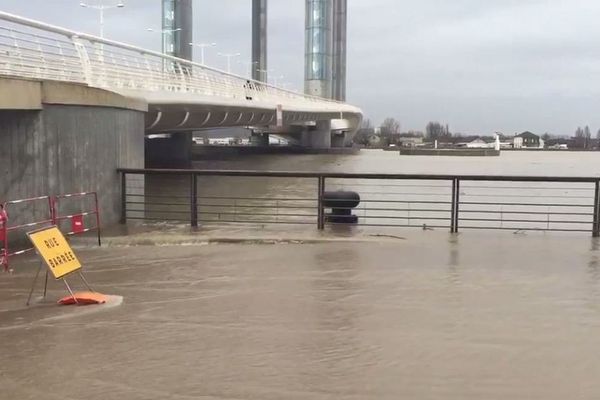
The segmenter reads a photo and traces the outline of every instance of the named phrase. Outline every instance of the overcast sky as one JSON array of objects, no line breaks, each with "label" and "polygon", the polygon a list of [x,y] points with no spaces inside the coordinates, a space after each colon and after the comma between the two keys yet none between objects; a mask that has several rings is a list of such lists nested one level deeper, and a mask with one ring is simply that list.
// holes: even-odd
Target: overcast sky
[{"label": "overcast sky", "polygon": [[[403,130],[423,130],[428,121],[435,120],[449,124],[453,132],[488,134],[498,130],[508,134],[528,130],[563,135],[572,134],[578,125],[590,125],[594,132],[600,128],[600,2],[599,0],[348,0],[348,101],[363,108],[366,116],[377,123],[389,116],[400,120]],[[198,42],[217,42],[217,49],[207,51],[207,63],[225,70],[225,61],[217,52],[241,52],[243,62],[250,59],[251,37],[251,0],[194,0],[194,40]],[[269,67],[296,89],[303,88],[304,0],[269,0]],[[154,49],[160,50],[160,34],[146,31],[148,27],[160,29],[160,0],[126,0],[126,8],[106,11],[106,37]],[[17,14],[89,33],[98,33],[98,12],[78,6],[80,0],[0,0],[0,10]],[[235,73],[244,74],[248,67],[235,63]],[[106,4],[114,3],[118,0],[104,0]]]}]

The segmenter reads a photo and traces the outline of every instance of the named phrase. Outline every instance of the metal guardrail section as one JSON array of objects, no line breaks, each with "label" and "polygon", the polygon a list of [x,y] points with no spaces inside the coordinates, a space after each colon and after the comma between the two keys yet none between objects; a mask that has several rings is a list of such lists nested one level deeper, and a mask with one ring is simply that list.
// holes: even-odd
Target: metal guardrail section
[{"label": "metal guardrail section", "polygon": [[182,170],[120,169],[122,189],[122,224],[129,219],[190,222],[193,227],[199,224],[245,223],[268,224],[314,224],[320,229],[336,224],[329,221],[324,203],[327,191],[350,190],[361,194],[361,204],[352,212],[359,217],[358,225],[368,227],[411,227],[425,229],[446,229],[454,233],[464,229],[509,230],[515,232],[534,231],[590,232],[596,237],[600,237],[600,177],[568,177],[372,174],[290,172]]},{"label": "metal guardrail section", "polygon": [[[92,231],[97,231],[98,246],[101,246],[100,214],[98,203],[98,197],[96,192],[84,192],[80,193],[64,194],[53,196],[46,196],[8,201],[2,204],[8,215],[8,219],[5,223],[0,225],[0,267],[3,266],[5,271],[10,269],[10,258],[31,252],[35,250],[25,234],[35,229],[47,227],[54,225],[58,226],[65,235],[71,236]],[[60,204],[67,200],[75,200],[78,204],[67,204],[62,210]],[[64,214],[64,208],[77,211],[71,215]],[[85,222],[86,217],[94,220]],[[70,225],[64,224],[70,221]]]},{"label": "metal guardrail section", "polygon": [[[54,225],[53,199],[49,196],[41,196],[39,197],[9,201],[4,203],[4,208],[8,214],[8,218],[3,227],[2,243],[0,243],[0,265],[3,265],[5,271],[9,270],[11,257],[31,252],[35,249],[28,241],[22,241],[15,245],[12,240],[15,237],[22,239],[27,231]],[[22,215],[22,221],[13,225],[12,219],[16,215]]]},{"label": "metal guardrail section", "polygon": [[287,110],[321,108],[325,111],[358,113],[359,109],[344,103],[307,95],[283,89],[211,68],[207,66],[129,45],[53,26],[0,11],[0,75],[79,83],[115,91],[157,91],[193,94],[228,100],[244,100],[250,97],[256,101],[273,105],[282,104]]}]

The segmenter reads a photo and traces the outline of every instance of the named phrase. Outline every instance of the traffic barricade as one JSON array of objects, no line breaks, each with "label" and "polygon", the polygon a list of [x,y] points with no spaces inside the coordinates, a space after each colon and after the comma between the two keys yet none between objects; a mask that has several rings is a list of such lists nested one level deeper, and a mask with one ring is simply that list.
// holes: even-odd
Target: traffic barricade
[{"label": "traffic barricade", "polygon": [[96,231],[97,235],[98,245],[101,246],[101,238],[100,219],[98,203],[98,197],[96,192],[83,192],[79,193],[66,194],[54,196],[53,206],[54,218],[56,224],[66,236],[71,236]]},{"label": "traffic barricade", "polygon": [[35,250],[26,239],[25,233],[33,228],[42,228],[46,226],[54,225],[53,199],[49,196],[41,196],[39,197],[8,201],[3,204],[1,215],[0,240],[1,244],[0,249],[0,263],[6,272],[10,269],[10,258],[19,255]]}]

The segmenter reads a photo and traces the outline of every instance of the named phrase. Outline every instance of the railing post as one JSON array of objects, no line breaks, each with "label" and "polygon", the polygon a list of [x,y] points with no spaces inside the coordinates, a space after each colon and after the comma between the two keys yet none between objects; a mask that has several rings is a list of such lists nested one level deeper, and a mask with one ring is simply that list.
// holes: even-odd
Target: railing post
[{"label": "railing post", "polygon": [[101,227],[99,207],[98,198],[97,192],[94,192],[95,211],[96,217],[97,236],[98,242],[98,246],[102,247],[101,246]]},{"label": "railing post", "polygon": [[197,189],[197,175],[194,173],[192,173],[191,178],[190,196],[191,214],[191,227],[198,227],[198,212]]},{"label": "railing post", "polygon": [[455,195],[455,218],[454,229],[454,233],[458,233],[459,229],[459,224],[460,202],[460,180],[457,178],[455,182],[455,188],[456,186]]},{"label": "railing post", "polygon": [[453,179],[452,182],[451,206],[450,231],[451,233],[455,233],[455,218],[456,198],[456,179]]},{"label": "railing post", "polygon": [[318,230],[324,230],[325,224],[325,215],[323,201],[324,201],[325,185],[325,177],[319,175],[318,180]]},{"label": "railing post", "polygon": [[594,238],[600,237],[600,180],[595,181],[595,187],[594,208],[593,225],[593,229],[592,233]]},{"label": "railing post", "polygon": [[452,193],[451,216],[451,228],[450,226],[451,233],[458,233],[459,223],[459,215],[460,193],[460,180],[457,178],[453,178],[452,183]]},{"label": "railing post", "polygon": [[72,41],[79,58],[81,65],[84,78],[87,84],[91,86],[93,83],[93,75],[91,61],[89,55],[85,46],[79,37],[75,35],[71,37]]},{"label": "railing post", "polygon": [[[8,218],[7,214],[3,214],[7,217],[3,218],[3,222],[0,228],[0,241],[2,245],[0,248],[0,266],[3,266],[5,272],[9,270],[9,260],[8,237]],[[2,212],[5,213],[6,211],[6,202],[2,204]]]},{"label": "railing post", "polygon": [[127,217],[126,204],[127,206],[126,195],[127,197],[126,190],[126,172],[121,172],[121,210],[120,223],[122,224],[126,224]]}]

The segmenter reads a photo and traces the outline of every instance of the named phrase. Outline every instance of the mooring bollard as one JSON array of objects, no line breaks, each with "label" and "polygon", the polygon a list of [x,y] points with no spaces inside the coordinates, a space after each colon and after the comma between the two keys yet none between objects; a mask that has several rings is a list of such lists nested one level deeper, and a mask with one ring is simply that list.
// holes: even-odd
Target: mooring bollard
[{"label": "mooring bollard", "polygon": [[337,224],[354,224],[358,223],[358,216],[352,214],[352,210],[360,204],[360,196],[357,192],[343,191],[338,191],[334,192],[324,192],[323,204],[324,208],[331,208],[331,214],[326,214],[325,218],[326,222]]}]

